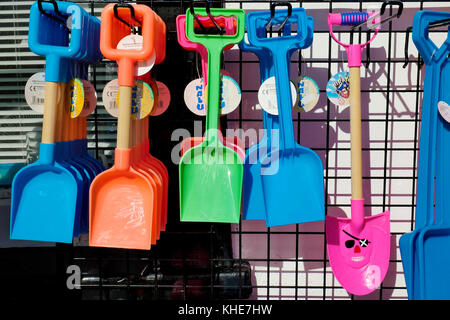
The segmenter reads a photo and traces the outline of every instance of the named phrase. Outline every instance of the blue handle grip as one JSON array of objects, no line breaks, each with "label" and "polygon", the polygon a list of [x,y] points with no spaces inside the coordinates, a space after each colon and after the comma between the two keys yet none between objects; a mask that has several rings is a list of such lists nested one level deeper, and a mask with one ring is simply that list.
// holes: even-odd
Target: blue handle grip
[{"label": "blue handle grip", "polygon": [[[83,61],[93,63],[100,61],[102,57],[100,52],[99,45],[100,22],[99,19],[88,14],[85,10],[75,3],[68,2],[56,1],[59,12],[63,15],[65,20],[71,18],[70,31],[67,26],[64,26],[43,14],[39,10],[37,2],[32,5],[30,11],[28,42],[29,48],[35,53],[42,56],[46,56],[45,80],[53,82],[67,82],[70,78],[70,73],[71,60]],[[41,8],[51,15],[55,13],[55,9],[51,3],[43,2]]]},{"label": "blue handle grip", "polygon": [[445,52],[450,45],[450,38],[448,35],[445,42],[441,46],[442,49],[438,48],[429,37],[428,28],[429,24],[433,22],[450,18],[450,12],[428,11],[420,11],[415,14],[413,21],[412,38],[415,45],[423,59],[426,64],[430,64],[432,59],[439,60]]}]

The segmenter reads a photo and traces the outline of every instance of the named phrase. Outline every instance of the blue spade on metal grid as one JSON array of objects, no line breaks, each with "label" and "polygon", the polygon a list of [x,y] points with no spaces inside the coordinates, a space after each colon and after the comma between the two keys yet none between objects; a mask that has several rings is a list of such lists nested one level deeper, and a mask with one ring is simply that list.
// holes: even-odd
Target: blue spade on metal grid
[{"label": "blue spade on metal grid", "polygon": [[414,17],[412,38],[426,65],[420,135],[416,213],[415,228],[412,232],[402,235],[399,242],[405,278],[409,299],[413,300],[432,299],[449,299],[450,276],[447,269],[450,264],[450,257],[443,248],[450,248],[450,234],[449,211],[446,204],[446,194],[448,179],[450,172],[446,167],[450,158],[448,147],[450,140],[450,126],[438,113],[438,101],[450,102],[448,92],[448,81],[446,77],[446,70],[450,71],[448,64],[448,57],[450,50],[450,35],[439,49],[429,37],[429,26],[437,22],[448,20],[450,13],[431,11],[419,11]]},{"label": "blue spade on metal grid", "polygon": [[[86,56],[87,46],[93,44],[86,41],[88,20],[94,18],[78,5],[70,2],[48,1],[38,1],[31,6],[30,15],[28,43],[31,50],[35,53],[46,57],[45,78],[46,82],[42,136],[39,158],[36,162],[25,167],[16,174],[12,186],[10,237],[16,239],[72,243],[73,235],[76,231],[75,220],[81,211],[79,203],[81,199],[83,185],[82,170],[61,159],[62,155],[57,153],[56,134],[58,110],[64,95],[64,88],[69,76],[70,59],[90,61],[94,63],[98,57],[90,55]],[[70,18],[70,32],[67,24]]]},{"label": "blue spade on metal grid", "polygon": [[[275,139],[271,139],[271,147],[266,156],[261,159],[262,167],[262,182],[266,212],[266,223],[267,227],[323,220],[325,216],[324,207],[324,192],[323,167],[320,157],[312,150],[296,143],[294,135],[292,116],[292,102],[290,90],[289,65],[292,50],[302,48],[308,33],[306,11],[302,8],[294,8],[287,20],[292,24],[297,24],[297,33],[293,35],[287,35],[271,38],[260,37],[256,32],[257,20],[264,20],[267,24],[271,17],[271,12],[267,11],[257,12],[252,12],[247,15],[248,23],[248,38],[251,45],[264,48],[270,52],[273,60],[280,128],[279,145]],[[274,17],[288,17],[289,10],[275,10]]]},{"label": "blue spade on metal grid", "polygon": [[[264,133],[259,142],[253,145],[247,150],[244,165],[243,205],[243,220],[266,220],[266,214],[261,175],[261,164],[260,159],[270,148],[271,130],[279,131],[279,125],[278,116],[269,114],[262,109],[262,114]],[[270,51],[261,47],[256,47],[249,44],[244,40],[239,44],[240,50],[254,53],[260,59],[260,76],[261,84],[267,79],[274,76],[274,68],[271,57]],[[283,27],[282,33],[285,35],[290,35],[291,26],[286,17],[279,16],[271,21],[271,25],[276,25],[281,24]],[[308,35],[305,40],[303,47],[308,47],[312,44],[314,21],[312,17],[307,17],[307,21]],[[265,36],[269,25],[263,20],[257,20],[257,33],[260,38]],[[275,4],[271,5],[271,12],[274,12]],[[247,29],[253,27],[248,25],[247,19]],[[294,48],[292,51],[298,50]]]}]

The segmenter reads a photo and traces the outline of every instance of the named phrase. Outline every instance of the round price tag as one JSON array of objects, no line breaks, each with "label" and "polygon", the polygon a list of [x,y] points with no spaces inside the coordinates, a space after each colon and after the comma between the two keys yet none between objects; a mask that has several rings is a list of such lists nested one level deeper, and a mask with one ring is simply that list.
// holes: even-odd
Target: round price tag
[{"label": "round price tag", "polygon": [[[153,108],[154,104],[154,97],[153,92],[149,84],[141,80],[136,80],[136,85],[132,88],[131,111],[131,116],[133,120],[139,120],[143,119],[148,116],[151,112]],[[120,94],[118,92],[117,97],[117,105],[119,105]]]},{"label": "round price tag", "polygon": [[[128,50],[142,50],[143,46],[143,39],[142,35],[134,34],[130,34],[121,39],[117,45],[117,49]],[[154,51],[152,56],[148,60],[142,61],[137,61],[136,66],[137,76],[141,76],[145,74],[151,70],[156,60],[156,51]]]},{"label": "round price tag", "polygon": [[83,109],[84,104],[85,100],[83,84],[81,80],[77,78],[73,78],[69,83],[69,87],[70,107],[70,114],[71,118],[75,118],[79,116]]},{"label": "round price tag", "polygon": [[[265,80],[262,84],[258,91],[258,98],[259,104],[263,110],[270,114],[274,115],[278,115],[278,105],[276,91],[276,80],[274,76]],[[294,84],[290,81],[291,96],[292,106],[295,104],[297,97],[296,89]]]},{"label": "round price tag", "polygon": [[447,103],[443,101],[439,101],[438,104],[438,110],[440,114],[443,118],[445,120],[450,123],[450,107]]},{"label": "round price tag", "polygon": [[116,118],[118,117],[118,107],[116,98],[119,90],[118,80],[117,78],[110,81],[106,84],[102,93],[102,100],[105,108],[108,113],[112,116]]},{"label": "round price tag", "polygon": [[[241,91],[236,81],[228,75],[221,75],[220,100],[220,114],[223,115],[233,112],[239,105],[241,101]],[[191,112],[202,117],[206,115],[206,92],[202,77],[191,81],[186,87],[184,93],[184,98],[186,105]]]},{"label": "round price tag", "polygon": [[151,115],[153,116],[157,116],[162,114],[163,113],[167,110],[170,103],[171,97],[169,89],[165,84],[159,81],[156,81],[157,86],[158,90],[158,102]]},{"label": "round price tag", "polygon": [[[45,72],[39,72],[34,74],[27,80],[24,91],[25,99],[30,108],[39,114],[44,114],[45,86]],[[60,97],[60,91],[61,89],[59,85],[57,92],[58,92],[57,101],[59,101]]]},{"label": "round price tag", "polygon": [[154,99],[154,107],[151,113],[149,114],[151,115],[155,112],[156,108],[159,103],[159,92],[157,83],[155,79],[153,78],[149,78],[149,81],[147,82],[151,88],[153,93]]},{"label": "round price tag", "polygon": [[330,78],[327,84],[326,91],[328,99],[334,104],[341,107],[346,107],[350,105],[349,97],[350,93],[349,89],[350,85],[349,80],[349,72],[340,72]]},{"label": "round price tag", "polygon": [[84,105],[80,114],[78,115],[81,117],[85,117],[89,115],[95,110],[97,102],[97,94],[95,89],[91,82],[87,80],[81,80],[82,84],[83,84],[84,94]]},{"label": "round price tag", "polygon": [[191,81],[186,87],[184,91],[184,100],[186,105],[190,111],[197,115],[202,116],[206,116],[206,102],[204,98],[203,85],[203,78],[198,78]]},{"label": "round price tag", "polygon": [[294,106],[294,109],[300,112],[306,112],[311,110],[315,107],[319,100],[320,94],[320,90],[316,82],[312,78],[305,76],[299,76],[293,80],[294,84],[296,88],[297,96],[297,100]]}]

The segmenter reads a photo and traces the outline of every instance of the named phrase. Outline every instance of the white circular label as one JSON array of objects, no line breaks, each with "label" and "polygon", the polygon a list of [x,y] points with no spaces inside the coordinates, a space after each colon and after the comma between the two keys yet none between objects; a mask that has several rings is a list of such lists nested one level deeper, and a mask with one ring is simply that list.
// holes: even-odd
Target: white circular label
[{"label": "white circular label", "polygon": [[[143,46],[143,36],[136,34],[130,34],[121,39],[118,44],[116,49],[127,50],[142,50]],[[136,68],[137,76],[141,76],[149,72],[152,68],[156,60],[156,51],[154,50],[152,56],[148,60],[142,61],[137,61]]]},{"label": "white circular label", "polygon": [[[221,90],[220,97],[220,114],[223,115],[233,112],[239,105],[241,101],[241,91],[236,81],[232,78],[226,75],[222,75],[221,78],[222,78],[220,90]],[[206,92],[202,77],[191,81],[186,87],[184,93],[184,98],[187,108],[197,115],[202,116],[206,116]]]},{"label": "white circular label", "polygon": [[440,114],[443,118],[445,120],[450,123],[450,107],[447,103],[443,101],[439,101],[438,104],[438,110]]},{"label": "white circular label", "polygon": [[[273,115],[278,115],[278,105],[276,91],[276,80],[274,76],[265,80],[261,86],[258,91],[258,98],[259,104],[263,110]],[[290,80],[291,97],[292,105],[293,107],[297,99],[297,95],[295,85]]]},{"label": "white circular label", "polygon": [[[44,109],[45,89],[45,72],[39,72],[34,74],[30,77],[26,83],[24,93],[26,102],[30,107],[31,109],[40,114],[43,114]],[[58,88],[58,94],[59,92],[59,86]]]},{"label": "white circular label", "polygon": [[[136,80],[135,85],[132,90],[132,97],[131,106],[132,110],[131,115],[134,120],[142,119],[149,115],[153,108],[154,96],[153,92],[149,84],[141,80]],[[118,117],[118,110],[119,90],[118,79],[114,79],[106,84],[102,93],[102,98],[104,106],[108,113],[112,116],[116,118]]]},{"label": "white circular label", "polygon": [[350,92],[349,86],[350,88],[349,77],[349,72],[340,72],[335,75],[331,77],[327,84],[326,91],[328,99],[334,104],[341,107],[346,107],[350,106],[350,102],[349,98]]},{"label": "white circular label", "polygon": [[87,80],[81,80],[84,90],[84,105],[82,110],[79,116],[81,117],[85,117],[89,115],[95,110],[97,102],[97,94],[95,89],[91,82]]},{"label": "white circular label", "polygon": [[220,114],[225,115],[230,113],[234,111],[239,105],[241,101],[241,91],[239,86],[234,79],[227,75],[221,75],[220,98]]},{"label": "white circular label", "polygon": [[159,81],[156,81],[157,86],[158,90],[158,101],[157,105],[155,109],[152,113],[151,116],[156,116],[160,115],[166,111],[170,103],[171,97],[169,89],[165,84]]},{"label": "white circular label", "polygon": [[118,117],[118,107],[116,99],[119,89],[118,79],[117,78],[110,81],[106,84],[102,93],[102,100],[105,108],[110,115],[114,117]]},{"label": "white circular label", "polygon": [[320,90],[316,82],[312,78],[305,76],[300,76],[293,80],[297,93],[297,100],[294,107],[297,111],[302,112],[307,112],[313,109],[319,100],[320,94]]}]

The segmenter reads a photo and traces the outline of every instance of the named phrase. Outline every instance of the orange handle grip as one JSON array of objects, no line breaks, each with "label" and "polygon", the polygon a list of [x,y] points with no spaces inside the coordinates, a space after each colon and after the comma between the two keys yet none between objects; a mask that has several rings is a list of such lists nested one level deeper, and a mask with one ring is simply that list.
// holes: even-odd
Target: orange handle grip
[{"label": "orange handle grip", "polygon": [[[131,30],[123,23],[114,17],[114,4],[110,3],[103,10],[101,16],[100,45],[100,50],[105,57],[111,60],[117,61],[118,65],[118,74],[119,86],[126,86],[133,87],[135,79],[135,70],[136,62],[148,60],[154,53],[156,49],[156,45],[162,41],[157,41],[156,32],[161,28],[155,27],[162,22],[158,20],[155,13],[147,5],[132,4],[135,13],[135,17],[141,22],[142,28],[143,45],[141,50],[117,49],[118,42],[125,36],[130,34]],[[130,20],[130,11],[126,8],[117,8],[119,16],[125,20]]]}]

